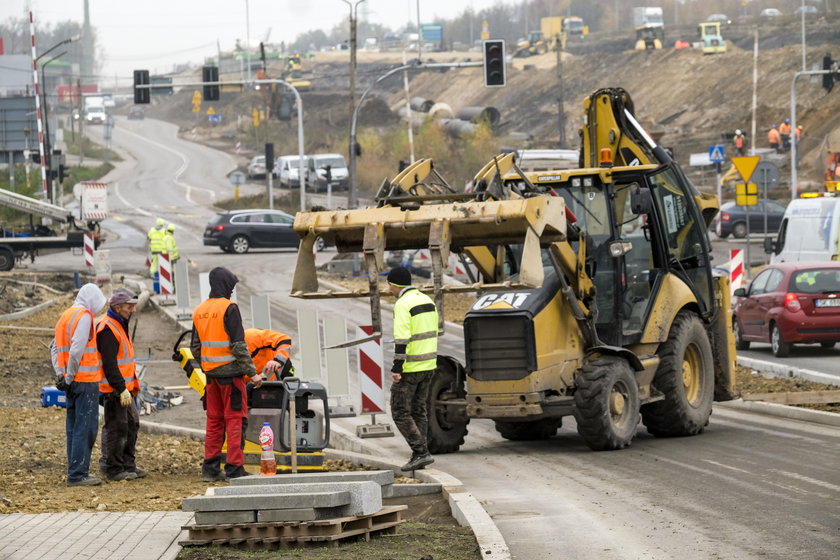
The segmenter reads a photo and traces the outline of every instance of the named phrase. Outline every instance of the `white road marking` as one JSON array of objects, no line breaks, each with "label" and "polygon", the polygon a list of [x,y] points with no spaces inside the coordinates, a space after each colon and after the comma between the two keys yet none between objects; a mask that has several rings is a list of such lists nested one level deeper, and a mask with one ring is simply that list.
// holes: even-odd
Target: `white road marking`
[{"label": "white road marking", "polygon": [[120,183],[118,181],[114,183],[114,194],[118,197],[120,201],[128,207],[141,214],[147,216],[151,217],[152,214],[136,205],[129,202],[121,193],[119,186]]},{"label": "white road marking", "polygon": [[120,131],[134,136],[165,151],[173,154],[180,158],[182,163],[175,174],[174,183],[186,190],[186,200],[192,204],[198,205],[192,198],[192,193],[193,189],[207,192],[214,202],[216,198],[216,192],[207,188],[193,186],[185,182],[180,180],[180,176],[185,172],[189,164],[188,158],[182,153],[162,144],[144,137],[129,130],[125,129],[120,129]]}]

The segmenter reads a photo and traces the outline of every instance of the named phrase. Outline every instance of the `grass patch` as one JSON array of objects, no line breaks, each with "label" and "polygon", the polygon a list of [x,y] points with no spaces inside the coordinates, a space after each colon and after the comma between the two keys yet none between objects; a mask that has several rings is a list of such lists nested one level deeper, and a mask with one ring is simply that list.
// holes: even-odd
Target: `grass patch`
[{"label": "grass patch", "polygon": [[454,560],[479,560],[481,556],[478,546],[469,528],[425,523],[408,522],[399,526],[396,535],[381,535],[373,536],[371,541],[343,542],[336,546],[315,546],[293,549],[281,549],[273,551],[248,551],[226,546],[218,547],[182,548],[176,560],[260,560],[283,559],[328,560],[345,560],[349,558],[356,560],[417,560],[423,558]]},{"label": "grass patch", "polygon": [[[100,144],[94,142],[87,136],[83,136],[79,134],[71,134],[64,128],[64,136],[66,147],[66,153],[74,155],[80,155],[83,146],[85,156],[93,159],[104,160],[106,148]],[[111,161],[122,161],[122,159],[114,150],[108,150],[108,159]]]}]

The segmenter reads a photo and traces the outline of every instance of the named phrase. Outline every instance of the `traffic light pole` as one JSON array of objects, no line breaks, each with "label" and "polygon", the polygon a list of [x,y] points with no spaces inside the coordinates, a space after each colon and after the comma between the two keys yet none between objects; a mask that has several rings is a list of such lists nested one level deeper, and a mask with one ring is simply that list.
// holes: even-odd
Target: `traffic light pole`
[{"label": "traffic light pole", "polygon": [[[298,124],[299,175],[300,183],[300,211],[306,211],[305,200],[306,196],[305,191],[305,179],[304,172],[305,166],[304,157],[304,140],[303,117],[302,100],[298,91],[294,86],[287,82],[277,79],[264,79],[247,81],[242,80],[224,81],[192,82],[173,84],[173,86],[186,87],[195,87],[233,85],[260,84],[277,84],[286,87],[292,91],[296,100]],[[150,84],[135,84],[134,89],[147,89],[151,90],[153,86]],[[266,162],[266,173],[272,172],[268,168],[269,162]],[[270,163],[273,171],[273,162]]]},{"label": "traffic light pole", "polygon": [[791,150],[791,186],[791,200],[797,199],[797,184],[798,180],[797,171],[797,158],[798,142],[796,136],[797,125],[796,114],[796,82],[799,77],[805,75],[818,75],[833,74],[833,70],[817,70],[813,71],[802,71],[796,72],[791,84],[791,132],[790,136]]},{"label": "traffic light pole", "polygon": [[440,68],[453,68],[480,67],[484,66],[484,62],[440,63],[420,63],[416,61],[392,69],[379,77],[365,89],[354,109],[351,121],[349,158],[350,188],[348,204],[350,209],[358,207],[358,195],[357,166],[356,161],[357,155],[356,148],[357,144],[356,137],[356,128],[357,120],[360,109],[366,98],[375,86],[392,75],[404,70],[409,70],[416,69],[420,70]]}]

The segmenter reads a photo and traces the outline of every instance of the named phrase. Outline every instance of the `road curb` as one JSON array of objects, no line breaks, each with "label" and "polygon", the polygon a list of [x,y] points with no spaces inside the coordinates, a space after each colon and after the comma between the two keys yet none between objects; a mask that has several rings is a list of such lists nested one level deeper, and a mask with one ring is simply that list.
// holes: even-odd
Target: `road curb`
[{"label": "road curb", "polygon": [[831,426],[840,426],[840,414],[817,410],[802,408],[775,403],[771,403],[759,401],[745,401],[738,399],[736,400],[716,403],[716,406],[727,408],[752,412],[760,414],[820,424]]},{"label": "road curb", "polygon": [[751,358],[739,357],[736,360],[737,364],[747,368],[751,368],[775,378],[798,378],[820,383],[832,385],[840,385],[840,378],[835,376],[816,371],[799,368],[773,362]]},{"label": "road curb", "polygon": [[[452,515],[461,525],[470,527],[479,546],[482,558],[489,560],[511,560],[511,554],[500,532],[490,516],[473,495],[466,491],[461,481],[445,472],[434,469],[425,469],[413,472],[414,477],[422,481],[440,484],[444,495],[448,500]],[[365,446],[348,432],[337,426],[330,426],[331,444],[340,446],[325,449],[326,457],[333,459],[342,459],[375,467],[389,469],[402,476],[399,465],[390,461],[363,453]],[[153,422],[140,419],[140,428],[143,432],[184,437],[204,441],[204,430],[182,427],[169,424]],[[338,448],[344,446],[351,448],[346,450]]]}]

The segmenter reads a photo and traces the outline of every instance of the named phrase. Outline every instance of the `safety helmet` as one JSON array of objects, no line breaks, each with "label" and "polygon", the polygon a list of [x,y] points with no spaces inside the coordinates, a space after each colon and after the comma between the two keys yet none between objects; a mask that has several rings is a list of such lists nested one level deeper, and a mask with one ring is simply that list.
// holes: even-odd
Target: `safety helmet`
[{"label": "safety helmet", "polygon": [[156,226],[157,226],[161,227],[165,225],[165,221],[161,218],[157,218],[156,222]]},{"label": "safety helmet", "polygon": [[175,230],[175,225],[170,223],[167,227],[167,231],[172,232],[176,231]]},{"label": "safety helmet", "polygon": [[777,128],[777,125],[776,124],[772,124],[770,128],[773,129]]},{"label": "safety helmet", "polygon": [[742,131],[740,129],[736,129],[735,131],[735,135],[742,135]]},{"label": "safety helmet", "polygon": [[786,120],[785,118],[785,123],[788,124],[792,123],[791,122],[791,121],[788,117]]}]

